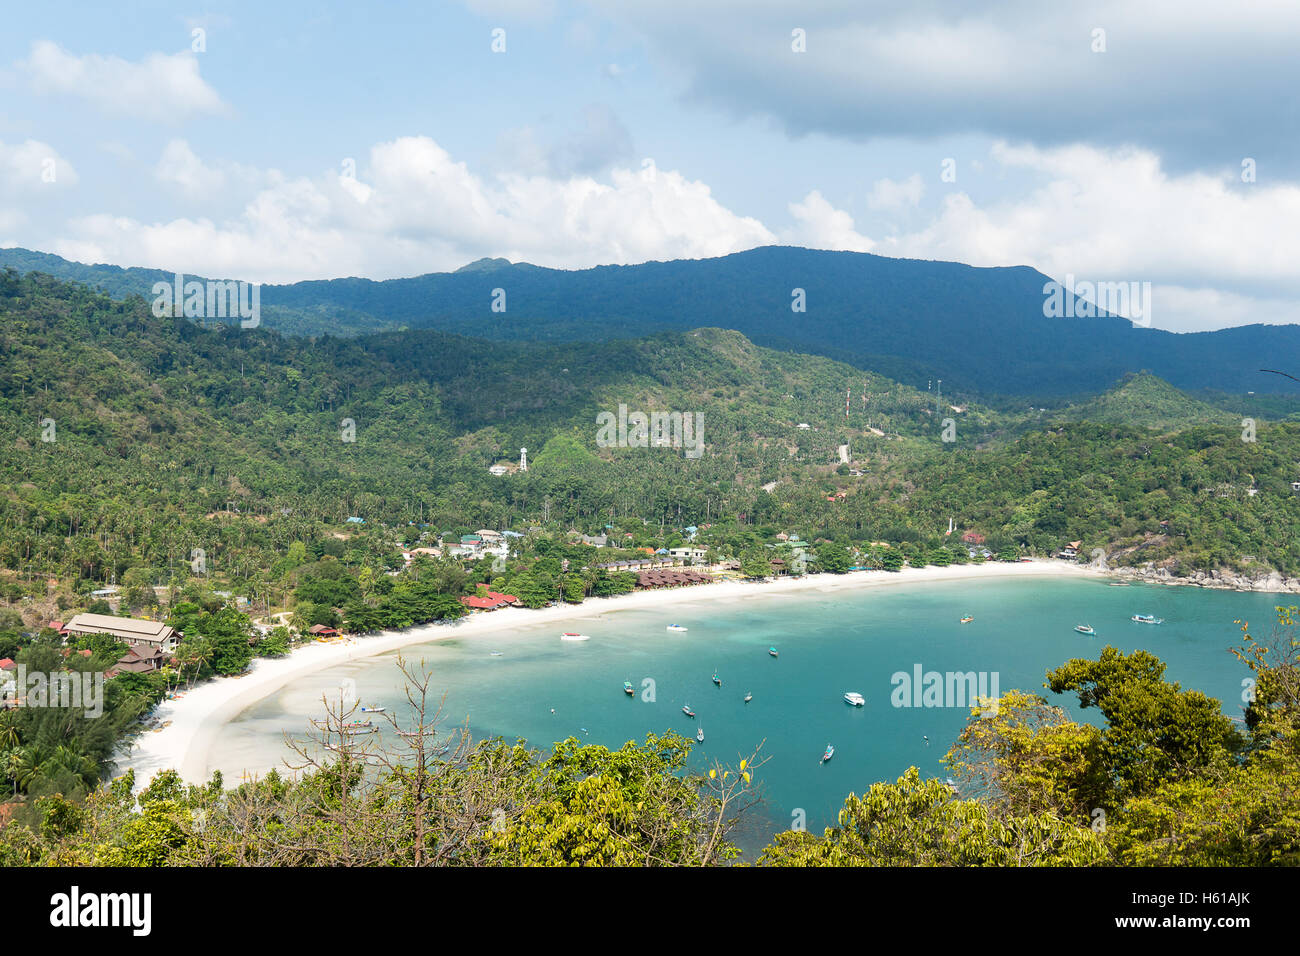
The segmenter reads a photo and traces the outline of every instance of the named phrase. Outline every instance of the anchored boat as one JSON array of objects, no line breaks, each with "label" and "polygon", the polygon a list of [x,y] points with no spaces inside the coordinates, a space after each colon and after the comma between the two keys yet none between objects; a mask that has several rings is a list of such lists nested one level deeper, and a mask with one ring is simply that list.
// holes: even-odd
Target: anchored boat
[{"label": "anchored boat", "polygon": [[1095,635],[1095,629],[1088,625],[1075,625],[1074,630],[1081,633],[1091,635]]},{"label": "anchored boat", "polygon": [[846,692],[843,699],[849,704],[855,706],[860,707],[864,706],[865,702],[864,696],[857,692]]},{"label": "anchored boat", "polygon": [[633,685],[629,681],[624,681],[623,686],[624,692],[629,696],[634,696],[635,692]]},{"label": "anchored boat", "polygon": [[1138,623],[1151,624],[1160,625],[1158,624],[1163,624],[1163,619],[1154,617],[1153,615],[1147,614],[1138,614],[1132,616],[1131,620]]},{"label": "anchored boat", "polygon": [[960,623],[964,624],[972,622],[974,620],[973,616],[965,616],[960,619]]},{"label": "anchored boat", "polygon": [[696,738],[698,743],[703,743],[704,739],[704,736],[701,725],[697,730]]},{"label": "anchored boat", "polygon": [[564,632],[561,636],[561,640],[566,641],[585,641],[590,640],[590,636],[574,632]]},{"label": "anchored boat", "polygon": [[753,696],[752,692],[748,692],[744,698],[744,702],[747,703],[751,701]]},{"label": "anchored boat", "polygon": [[686,716],[691,718],[695,718],[696,716],[695,712],[689,708],[689,705],[683,705],[682,711]]},{"label": "anchored boat", "polygon": [[769,648],[768,652],[771,657],[776,658],[778,657],[778,653],[776,648],[773,646]]},{"label": "anchored boat", "polygon": [[666,630],[670,632],[674,632],[681,633],[687,632],[688,628],[684,626],[675,624],[667,626]]},{"label": "anchored boat", "polygon": [[712,682],[717,686],[720,687],[722,683],[718,675],[715,670],[715,672],[712,678]]},{"label": "anchored boat", "polygon": [[820,762],[824,763],[832,759],[834,753],[834,749],[833,745],[828,744],[823,754]]}]

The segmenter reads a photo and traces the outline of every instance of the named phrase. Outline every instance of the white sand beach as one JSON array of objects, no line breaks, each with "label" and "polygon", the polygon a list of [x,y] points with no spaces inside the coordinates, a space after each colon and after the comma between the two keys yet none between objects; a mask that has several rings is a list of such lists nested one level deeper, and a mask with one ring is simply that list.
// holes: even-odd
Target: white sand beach
[{"label": "white sand beach", "polygon": [[296,680],[338,664],[444,638],[491,634],[499,638],[541,625],[561,625],[622,610],[676,607],[690,603],[766,599],[799,592],[825,592],[927,582],[1039,576],[1097,576],[1105,573],[1058,560],[1036,560],[1031,562],[908,568],[899,572],[867,571],[753,582],[730,581],[587,600],[578,605],[559,605],[537,610],[514,608],[475,613],[450,624],[431,624],[403,631],[353,638],[337,643],[305,645],[282,659],[256,659],[244,675],[205,682],[177,699],[164,701],[152,715],[169,724],[160,730],[143,732],[118,757],[118,773],[134,768],[137,788],[145,785],[159,770],[176,769],[187,783],[203,783],[209,775],[208,754],[223,726],[255,703]]}]

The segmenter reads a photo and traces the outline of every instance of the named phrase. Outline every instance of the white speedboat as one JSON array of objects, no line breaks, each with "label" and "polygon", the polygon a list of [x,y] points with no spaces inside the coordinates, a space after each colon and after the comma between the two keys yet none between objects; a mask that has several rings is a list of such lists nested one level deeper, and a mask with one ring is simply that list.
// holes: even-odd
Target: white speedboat
[{"label": "white speedboat", "polygon": [[667,626],[666,630],[670,632],[681,633],[687,632],[688,629],[684,626],[675,624]]},{"label": "white speedboat", "polygon": [[1163,624],[1163,619],[1149,614],[1136,614],[1131,617],[1131,620],[1138,623],[1151,624],[1160,625],[1158,624]]},{"label": "white speedboat", "polygon": [[590,636],[583,634],[572,632],[564,632],[561,636],[561,640],[568,641],[586,641],[590,640]]},{"label": "white speedboat", "polygon": [[854,706],[860,707],[865,705],[865,700],[864,696],[857,692],[848,692],[843,695],[845,702]]}]

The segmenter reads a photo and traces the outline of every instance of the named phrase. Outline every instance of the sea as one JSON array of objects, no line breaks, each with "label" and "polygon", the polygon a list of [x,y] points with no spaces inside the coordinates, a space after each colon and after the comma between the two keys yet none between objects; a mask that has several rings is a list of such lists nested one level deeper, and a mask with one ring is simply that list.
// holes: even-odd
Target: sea
[{"label": "sea", "polygon": [[[817,833],[834,823],[847,795],[918,767],[923,777],[947,777],[942,759],[979,702],[968,692],[991,697],[1015,688],[1040,694],[1078,720],[1101,723],[1096,709],[1081,709],[1074,694],[1054,695],[1044,687],[1047,671],[1073,658],[1095,658],[1107,644],[1126,652],[1143,648],[1166,662],[1166,679],[1220,700],[1224,714],[1239,718],[1248,697],[1250,671],[1228,651],[1241,643],[1241,621],[1250,621],[1252,633],[1267,635],[1288,596],[1142,584],[1114,588],[1101,578],[1007,578],[764,594],[761,586],[744,599],[686,601],[657,609],[616,609],[573,625],[528,625],[405,646],[401,652],[408,663],[431,673],[430,700],[441,707],[444,730],[466,725],[474,739],[499,736],[544,749],[567,737],[611,748],[671,730],[693,740],[693,770],[753,759],[759,803],[746,812],[737,839],[749,856],[779,831],[800,826]],[[294,758],[285,737],[307,741],[312,719],[324,715],[324,701],[353,696],[365,706],[384,706],[402,727],[411,723],[396,651],[314,672],[253,705],[224,727],[209,753],[209,768],[222,770],[228,785]],[[588,641],[561,641],[565,627],[579,628]],[[1161,625],[1135,623],[1134,613],[1164,618]],[[864,695],[864,707],[844,702],[849,691]],[[383,743],[398,746],[402,739],[385,728]],[[1076,632],[1079,623],[1095,628],[1095,636]]]}]

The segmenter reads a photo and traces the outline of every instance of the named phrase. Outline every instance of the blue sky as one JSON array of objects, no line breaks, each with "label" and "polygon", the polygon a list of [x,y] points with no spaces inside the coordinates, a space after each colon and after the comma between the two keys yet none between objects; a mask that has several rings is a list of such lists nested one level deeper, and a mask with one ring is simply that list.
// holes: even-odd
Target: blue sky
[{"label": "blue sky", "polygon": [[[911,3],[745,0],[466,0],[438,3],[133,4],[126,14],[89,2],[12,6],[0,47],[0,242],[90,260],[272,282],[354,275],[382,278],[453,269],[485,254],[564,268],[721,254],[774,242],[991,265],[1031,264],[1056,279],[1152,282],[1154,325],[1183,331],[1297,317],[1300,195],[1295,99],[1300,13],[1287,4],[1093,3],[1058,9],[1032,2]],[[491,49],[496,28],[505,30],[505,52]],[[205,50],[194,51],[193,29],[203,29]]]}]

